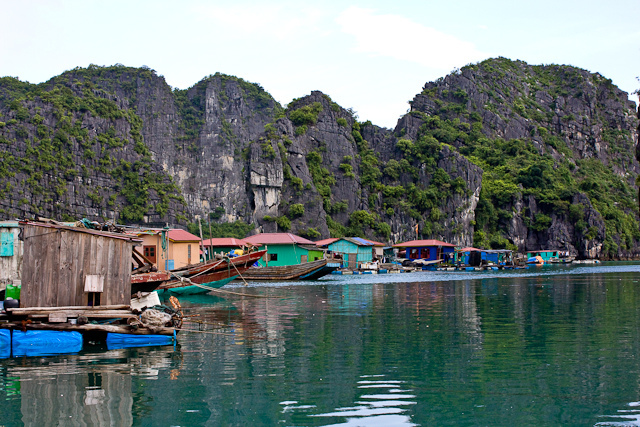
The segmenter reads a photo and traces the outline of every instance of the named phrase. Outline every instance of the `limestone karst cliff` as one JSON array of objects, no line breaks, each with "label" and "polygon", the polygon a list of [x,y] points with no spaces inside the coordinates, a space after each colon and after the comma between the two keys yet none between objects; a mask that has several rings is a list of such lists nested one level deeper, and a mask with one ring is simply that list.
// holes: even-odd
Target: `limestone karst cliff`
[{"label": "limestone karst cliff", "polygon": [[640,167],[633,155],[638,123],[634,104],[605,77],[569,66],[539,66],[498,58],[471,65],[424,86],[393,130],[358,121],[353,111],[340,107],[327,94],[313,92],[282,107],[261,86],[221,74],[209,76],[187,90],[172,89],[155,71],[121,66],[77,68],[36,86],[11,78],[0,78],[0,215],[4,218],[40,215],[64,219],[84,217],[150,224],[185,224],[197,217],[223,222],[243,221],[258,231],[291,231],[312,238],[357,234],[389,243],[418,237],[437,238],[463,245],[533,249],[548,247],[567,250],[581,257],[636,257],[640,252],[636,193],[633,187]]}]

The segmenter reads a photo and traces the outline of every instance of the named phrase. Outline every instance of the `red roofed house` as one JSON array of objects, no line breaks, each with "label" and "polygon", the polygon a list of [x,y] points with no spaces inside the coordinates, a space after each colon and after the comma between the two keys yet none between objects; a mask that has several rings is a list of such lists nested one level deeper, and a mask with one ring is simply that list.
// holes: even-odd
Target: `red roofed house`
[{"label": "red roofed house", "polygon": [[[213,257],[213,253],[221,253],[226,254],[232,251],[237,250],[241,250],[249,245],[245,240],[233,238],[226,237],[224,238],[215,238],[207,239],[203,241],[203,245],[207,254],[207,259],[211,259]],[[257,244],[252,246],[258,246]]]},{"label": "red roofed house", "polygon": [[258,262],[263,266],[274,266],[293,265],[313,261],[324,258],[324,251],[316,246],[316,243],[299,236],[289,233],[263,233],[250,236],[245,238],[244,241],[253,245],[263,245],[267,251],[263,259]]},{"label": "red roofed house", "polygon": [[200,238],[182,229],[151,229],[138,231],[136,234],[143,239],[143,252],[144,256],[156,265],[159,270],[170,270],[192,264],[196,264],[200,262]]},{"label": "red roofed house", "polygon": [[407,259],[423,259],[428,261],[443,260],[446,258],[453,258],[455,250],[455,245],[437,240],[415,240],[393,245],[394,248],[406,248],[407,252]]}]

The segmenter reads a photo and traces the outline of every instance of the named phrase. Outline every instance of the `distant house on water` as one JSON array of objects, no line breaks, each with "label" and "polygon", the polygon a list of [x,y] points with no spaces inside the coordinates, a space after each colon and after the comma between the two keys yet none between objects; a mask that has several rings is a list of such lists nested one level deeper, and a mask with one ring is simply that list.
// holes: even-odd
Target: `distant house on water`
[{"label": "distant house on water", "polygon": [[422,259],[428,261],[444,260],[453,259],[455,249],[455,245],[437,240],[414,240],[393,245],[394,248],[402,248],[406,249],[406,258],[411,259]]},{"label": "distant house on water", "polygon": [[375,246],[372,242],[362,238],[354,237],[345,237],[336,240],[328,245],[329,251],[333,254],[334,258],[342,259],[342,267],[352,269],[357,269],[363,263],[372,261],[374,256]]},{"label": "distant house on water", "polygon": [[267,251],[263,259],[258,262],[263,266],[278,266],[293,265],[313,261],[324,258],[324,251],[313,242],[302,237],[289,233],[263,233],[243,238],[244,241],[253,245],[262,245]]},{"label": "distant house on water", "polygon": [[200,238],[182,229],[151,229],[136,231],[135,234],[143,240],[143,244],[142,248],[144,256],[161,270],[171,270],[200,262]]}]

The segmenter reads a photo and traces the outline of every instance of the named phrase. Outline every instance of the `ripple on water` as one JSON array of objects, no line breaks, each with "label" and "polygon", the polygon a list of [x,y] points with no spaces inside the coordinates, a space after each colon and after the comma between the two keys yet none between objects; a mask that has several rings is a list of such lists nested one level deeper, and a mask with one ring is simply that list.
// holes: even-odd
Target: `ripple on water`
[{"label": "ripple on water", "polygon": [[320,418],[345,418],[345,422],[334,424],[327,424],[327,426],[400,426],[404,427],[418,425],[411,421],[411,416],[406,414],[409,406],[417,404],[413,400],[416,396],[412,394],[407,394],[407,390],[401,390],[400,387],[406,382],[397,380],[385,379],[383,375],[362,375],[363,380],[357,382],[357,387],[365,392],[374,389],[382,392],[374,394],[363,394],[359,396],[354,406],[337,407],[334,411],[321,413],[309,413],[309,409],[316,408],[316,405],[299,405],[297,401],[285,401],[280,403],[284,406],[282,413],[292,412],[297,410],[307,413],[309,417]]},{"label": "ripple on water", "polygon": [[[600,417],[605,418],[615,419],[616,421],[611,420],[599,422],[594,425],[602,427],[619,426],[640,426],[640,408],[638,409],[622,409],[618,410],[616,415],[604,415]],[[636,407],[640,406],[640,402],[631,402],[626,405],[629,407]]]}]

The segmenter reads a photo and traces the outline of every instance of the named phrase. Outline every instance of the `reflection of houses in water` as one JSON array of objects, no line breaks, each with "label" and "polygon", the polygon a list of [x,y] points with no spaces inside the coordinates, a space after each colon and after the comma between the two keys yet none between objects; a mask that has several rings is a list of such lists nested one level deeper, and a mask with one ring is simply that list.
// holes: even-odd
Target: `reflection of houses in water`
[{"label": "reflection of houses in water", "polygon": [[468,343],[474,351],[481,349],[483,341],[482,320],[478,310],[477,301],[476,283],[472,281],[454,281],[446,282],[400,283],[394,285],[394,297],[397,304],[413,307],[414,315],[418,318],[424,318],[424,322],[428,323],[430,319],[436,319],[456,325],[460,328],[460,332],[468,336]]},{"label": "reflection of houses in water", "polygon": [[[68,356],[63,359],[49,359],[43,360],[36,358],[8,361],[5,367],[6,377],[0,377],[0,386],[9,392],[13,391],[20,396],[23,425],[76,425],[80,426],[103,425],[129,426],[133,424],[133,409],[137,398],[132,393],[132,376],[140,376],[146,378],[157,376],[161,369],[169,370],[173,348],[167,349],[154,348],[140,349],[132,350],[114,350],[92,354],[85,354],[77,356]],[[139,357],[131,358],[132,351]],[[126,363],[112,363],[117,360]],[[12,384],[5,383],[8,379]]]}]

